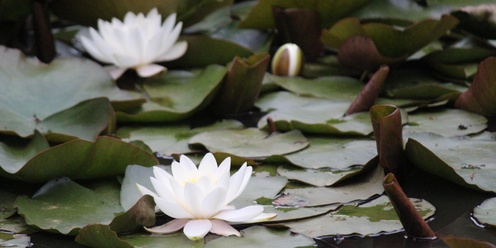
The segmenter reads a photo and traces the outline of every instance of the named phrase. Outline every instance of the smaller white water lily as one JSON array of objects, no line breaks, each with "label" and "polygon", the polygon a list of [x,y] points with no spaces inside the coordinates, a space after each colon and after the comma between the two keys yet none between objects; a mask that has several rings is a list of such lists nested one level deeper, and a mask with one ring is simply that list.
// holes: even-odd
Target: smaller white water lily
[{"label": "smaller white water lily", "polygon": [[182,21],[175,25],[176,19],[176,13],[169,15],[161,25],[161,17],[156,8],[152,8],[146,16],[142,13],[136,14],[129,12],[126,14],[123,21],[113,18],[111,22],[104,21],[100,19],[98,21],[98,31],[91,27],[86,34],[82,33],[77,36],[86,51],[96,59],[104,63],[114,64],[107,68],[114,79],[118,79],[127,69],[134,68],[140,77],[150,77],[163,71],[167,68],[154,63],[174,60],[184,55],[187,49],[187,45],[186,41],[182,41],[176,42],[182,29]]},{"label": "smaller white water lily", "polygon": [[304,56],[302,51],[298,45],[291,43],[287,43],[282,46],[278,48],[278,49],[274,55],[272,62],[272,72],[274,75],[283,76],[295,77],[299,75],[303,68],[304,61]]},{"label": "smaller white water lily", "polygon": [[218,167],[213,154],[207,153],[201,161],[198,167],[188,158],[182,154],[179,162],[174,161],[171,166],[172,175],[158,167],[153,167],[154,177],[150,178],[156,193],[138,184],[139,189],[141,193],[153,196],[156,204],[162,212],[175,219],[161,226],[145,229],[151,232],[164,234],[175,232],[181,229],[190,240],[197,240],[201,239],[210,232],[225,236],[233,235],[240,236],[239,232],[229,224],[236,223],[249,223],[258,222],[274,218],[276,214],[263,213],[263,207],[258,205],[249,206],[239,209],[229,204],[243,192],[251,178],[252,167],[244,163],[237,172],[230,176],[230,158],[226,158]]}]

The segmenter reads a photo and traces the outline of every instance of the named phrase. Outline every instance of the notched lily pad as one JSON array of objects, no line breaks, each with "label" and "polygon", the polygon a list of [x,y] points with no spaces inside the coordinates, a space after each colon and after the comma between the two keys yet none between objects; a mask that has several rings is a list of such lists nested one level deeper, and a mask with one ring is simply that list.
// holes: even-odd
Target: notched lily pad
[{"label": "notched lily pad", "polygon": [[[389,233],[402,231],[402,226],[394,209],[387,196],[382,196],[365,204],[355,205],[346,205],[334,212],[321,216],[304,220],[300,220],[295,222],[284,223],[284,225],[290,227],[291,231],[311,237],[343,235],[358,234],[365,236],[376,235],[385,232]],[[425,200],[412,198],[410,199],[416,208],[425,219],[431,217],[435,212],[435,207]]]},{"label": "notched lily pad", "polygon": [[214,153],[219,152],[232,154],[241,157],[262,159],[269,156],[286,154],[301,150],[308,146],[308,140],[300,131],[295,130],[284,133],[276,133],[270,134],[256,128],[249,128],[241,130],[221,130],[204,132],[194,136],[189,141],[189,145],[204,145],[209,151]]},{"label": "notched lily pad", "polygon": [[68,235],[76,235],[81,228],[89,224],[107,224],[111,222],[115,214],[123,212],[122,207],[112,199],[97,193],[74,182],[67,178],[60,178],[52,180],[46,184],[31,198],[27,196],[21,196],[17,198],[15,204],[18,209],[19,214],[23,216],[28,224],[36,226],[44,230],[55,232]]}]

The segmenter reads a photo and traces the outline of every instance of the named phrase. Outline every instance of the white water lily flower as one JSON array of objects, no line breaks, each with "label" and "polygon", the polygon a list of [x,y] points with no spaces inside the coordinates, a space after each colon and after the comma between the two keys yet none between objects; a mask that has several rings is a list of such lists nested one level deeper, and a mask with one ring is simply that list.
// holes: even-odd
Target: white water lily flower
[{"label": "white water lily flower", "polygon": [[263,207],[258,205],[249,206],[239,209],[229,204],[243,192],[247,185],[251,176],[252,168],[244,163],[236,173],[230,176],[230,158],[226,158],[218,167],[213,154],[209,153],[202,159],[198,168],[190,159],[182,155],[179,163],[175,161],[171,165],[172,175],[158,167],[153,167],[154,177],[150,178],[156,193],[138,184],[138,187],[142,194],[147,194],[153,196],[158,208],[167,215],[175,219],[161,226],[146,229],[153,233],[171,233],[183,229],[184,234],[191,240],[200,240],[209,232],[225,236],[233,235],[240,236],[240,233],[229,223],[252,223],[272,219],[276,214],[263,213]]},{"label": "white water lily flower", "polygon": [[139,76],[144,77],[152,76],[167,69],[160,65],[152,63],[174,60],[182,56],[187,51],[187,45],[186,41],[182,41],[176,42],[182,29],[182,21],[175,25],[176,19],[176,13],[169,15],[165,21],[161,24],[161,16],[155,7],[145,17],[143,13],[135,14],[129,11],[125,16],[123,22],[114,17],[111,22],[109,22],[98,19],[98,32],[94,28],[90,28],[88,34],[82,34],[78,37],[86,51],[98,61],[115,65],[108,68],[111,75],[114,79],[118,78],[128,69],[132,68],[136,70]]}]

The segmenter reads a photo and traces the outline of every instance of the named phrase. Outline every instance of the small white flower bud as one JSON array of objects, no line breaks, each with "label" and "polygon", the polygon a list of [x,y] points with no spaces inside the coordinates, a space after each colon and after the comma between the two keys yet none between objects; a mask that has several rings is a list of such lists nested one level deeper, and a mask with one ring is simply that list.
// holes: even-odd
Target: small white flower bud
[{"label": "small white flower bud", "polygon": [[304,59],[302,50],[295,44],[291,43],[286,43],[277,50],[272,61],[272,74],[280,76],[292,76],[290,77],[298,76],[301,71],[303,67],[303,59]]}]

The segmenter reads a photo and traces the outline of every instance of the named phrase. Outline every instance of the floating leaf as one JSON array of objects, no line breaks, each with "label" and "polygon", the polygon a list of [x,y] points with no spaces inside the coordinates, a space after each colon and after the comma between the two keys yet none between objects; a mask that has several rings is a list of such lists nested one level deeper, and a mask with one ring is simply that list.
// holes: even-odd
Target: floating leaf
[{"label": "floating leaf", "polygon": [[63,234],[72,235],[76,235],[79,229],[89,224],[107,224],[111,222],[115,214],[123,211],[122,207],[114,201],[74,182],[67,178],[60,178],[52,180],[46,184],[31,198],[24,196],[17,197],[15,204],[18,209],[19,214],[25,218],[27,223],[48,231],[55,231]]},{"label": "floating leaf", "polygon": [[2,221],[7,218],[15,214],[17,211],[14,206],[14,202],[17,196],[11,193],[1,190],[0,191],[0,221]]},{"label": "floating leaf", "polygon": [[183,154],[196,151],[188,146],[188,140],[195,135],[202,132],[225,129],[240,129],[244,126],[240,122],[232,120],[223,120],[225,121],[215,123],[213,125],[191,129],[189,124],[178,124],[163,126],[153,126],[131,127],[127,126],[117,130],[116,136],[127,142],[135,140],[141,140],[151,148],[155,152],[168,155],[177,154]]},{"label": "floating leaf", "polygon": [[219,86],[226,72],[226,68],[218,65],[211,65],[202,70],[188,71],[170,71],[164,75],[158,78],[152,78],[146,81],[143,85],[143,89],[148,96],[149,100],[138,109],[134,111],[117,112],[117,120],[127,122],[159,122],[174,121],[188,117],[208,104]]},{"label": "floating leaf", "polygon": [[134,247],[127,242],[120,239],[117,235],[117,233],[110,229],[109,225],[95,224],[91,224],[86,226],[79,231],[79,235],[76,237],[75,241],[85,246],[97,248],[98,247],[105,247],[126,248],[130,248]]},{"label": "floating leaf", "polygon": [[305,168],[312,169],[329,168],[335,170],[342,170],[347,169],[355,165],[365,165],[369,160],[377,155],[377,151],[374,140],[361,140],[342,138],[320,137],[310,137],[309,140],[310,144],[308,148],[298,152],[290,154],[284,156],[284,158],[294,165]]},{"label": "floating leaf", "polygon": [[496,71],[494,70],[496,67],[496,57],[489,57],[480,63],[476,74],[473,81],[468,90],[461,94],[455,102],[455,107],[489,116],[493,116],[496,115]]},{"label": "floating leaf", "polygon": [[[452,16],[448,15],[443,15],[440,20],[424,20],[402,29],[382,23],[376,22],[372,22],[361,24],[359,19],[351,17],[343,19],[336,23],[329,29],[324,31],[322,35],[322,39],[325,44],[338,49],[344,49],[346,56],[339,54],[339,60],[349,66],[354,67],[358,66],[362,69],[371,69],[376,68],[383,64],[389,64],[398,62],[405,59],[412,54],[432,41],[437,39],[457,25],[458,20]],[[362,59],[373,57],[367,63],[363,63]]]},{"label": "floating leaf", "polygon": [[[102,97],[108,97],[111,101],[122,102],[136,101],[139,105],[139,99],[136,93],[124,91],[117,88],[111,80],[109,75],[101,66],[88,60],[76,58],[59,58],[47,65],[23,56],[19,50],[11,49],[0,46],[0,80],[2,88],[9,89],[0,93],[1,116],[0,123],[2,133],[15,133],[22,137],[33,135],[35,129],[40,129],[44,134],[52,132],[61,132],[66,135],[89,139],[93,138],[108,125],[112,115],[111,107],[102,99],[80,103],[87,100]],[[93,104],[101,104],[100,108],[95,109]]]},{"label": "floating leaf", "polygon": [[280,197],[275,200],[274,204],[278,206],[299,207],[307,207],[346,203],[353,201],[364,200],[378,194],[382,194],[384,190],[382,184],[382,182],[384,175],[382,168],[376,168],[373,172],[361,179],[356,181],[352,184],[348,184],[335,187],[312,187],[290,188],[284,190]]},{"label": "floating leaf", "polygon": [[494,152],[496,145],[494,138],[487,134],[480,137],[459,137],[445,138],[439,135],[428,133],[420,133],[411,136],[408,140],[405,149],[408,160],[420,168],[428,172],[450,180],[460,185],[476,189],[495,192],[496,186],[496,182],[494,179],[496,176],[496,156]]},{"label": "floating leaf", "polygon": [[200,248],[204,247],[203,240],[195,242],[190,240],[181,232],[171,233],[173,234],[161,235],[137,234],[128,235],[120,237],[121,240],[126,242],[130,244],[134,247],[160,248]]},{"label": "floating leaf", "polygon": [[426,61],[429,66],[444,76],[460,80],[467,80],[473,77],[477,70],[477,65],[487,57],[496,55],[496,51],[482,48],[450,48],[445,50],[432,52],[422,59]]},{"label": "floating leaf", "polygon": [[418,112],[408,115],[408,125],[403,128],[403,132],[407,137],[410,133],[429,132],[441,135],[445,137],[461,136],[481,132],[487,127],[487,120],[485,117],[478,114],[467,112],[462,110],[450,109],[442,109],[440,110],[434,110]]},{"label": "floating leaf", "polygon": [[[121,174],[123,174],[127,165],[137,163],[144,165],[150,166],[158,164],[157,158],[151,154],[135,146],[111,137],[99,137],[95,142],[91,142],[83,140],[74,140],[51,148],[39,153],[30,159],[25,164],[21,163],[1,165],[0,173],[5,176],[14,178],[29,182],[45,182],[53,178],[65,176],[74,179],[89,179],[106,177]],[[3,151],[2,156],[14,157],[8,153],[16,151]]]},{"label": "floating leaf", "polygon": [[[391,233],[400,231],[402,226],[389,200],[386,196],[382,196],[365,204],[355,205],[346,205],[334,212],[318,217],[292,222],[284,223],[284,225],[289,227],[291,231],[308,236],[313,238],[321,236],[358,234],[366,236],[376,235],[385,232]],[[424,218],[429,218],[435,213],[435,207],[425,200],[411,198],[412,203]]]},{"label": "floating leaf", "polygon": [[357,168],[353,168],[340,170],[318,169],[299,169],[289,168],[282,166],[277,168],[277,172],[282,176],[286,177],[291,180],[295,180],[316,186],[330,186],[342,179],[344,177],[351,174],[355,173],[361,169]]},{"label": "floating leaf", "polygon": [[[240,196],[233,201],[233,205],[237,207],[238,209],[242,207],[252,205],[256,201],[263,198],[268,199],[272,199],[277,196],[280,192],[286,185],[288,181],[286,177],[280,176],[266,176],[258,175],[256,176],[252,176],[246,188]],[[259,203],[265,205],[265,204]]]},{"label": "floating leaf", "polygon": [[486,200],[476,207],[474,208],[473,213],[474,218],[476,218],[478,222],[492,226],[496,226],[496,197],[492,198],[490,198]]},{"label": "floating leaf", "polygon": [[266,132],[253,127],[241,130],[221,130],[204,132],[194,136],[189,141],[189,145],[203,145],[211,152],[215,153],[220,152],[231,154],[241,157],[252,158],[263,158],[274,155],[280,155],[294,152],[303,149],[308,146],[308,139],[302,135],[300,131],[295,130],[285,133],[279,133],[269,134]]},{"label": "floating leaf", "polygon": [[288,8],[311,9],[319,12],[323,27],[328,27],[336,21],[346,16],[369,1],[367,0],[348,1],[328,0],[309,0],[305,1],[291,0],[260,0],[253,8],[240,25],[240,28],[270,29],[276,27],[272,13],[272,6],[278,6],[282,8]]},{"label": "floating leaf", "polygon": [[307,247],[315,246],[315,242],[310,238],[300,235],[294,235],[287,229],[263,227],[264,226],[254,226],[241,230],[242,237],[222,237],[211,241],[206,244],[205,247],[219,248],[242,247],[269,247],[274,248],[303,247]]},{"label": "floating leaf", "polygon": [[307,133],[332,134],[367,135],[373,131],[367,113],[359,113],[350,115],[343,117],[351,102],[335,101],[324,99],[300,96],[287,92],[275,92],[261,97],[255,105],[265,111],[271,111],[259,121],[258,127],[264,127],[267,123],[266,118],[271,117],[275,123],[278,130],[284,131],[288,130],[297,129]]}]

